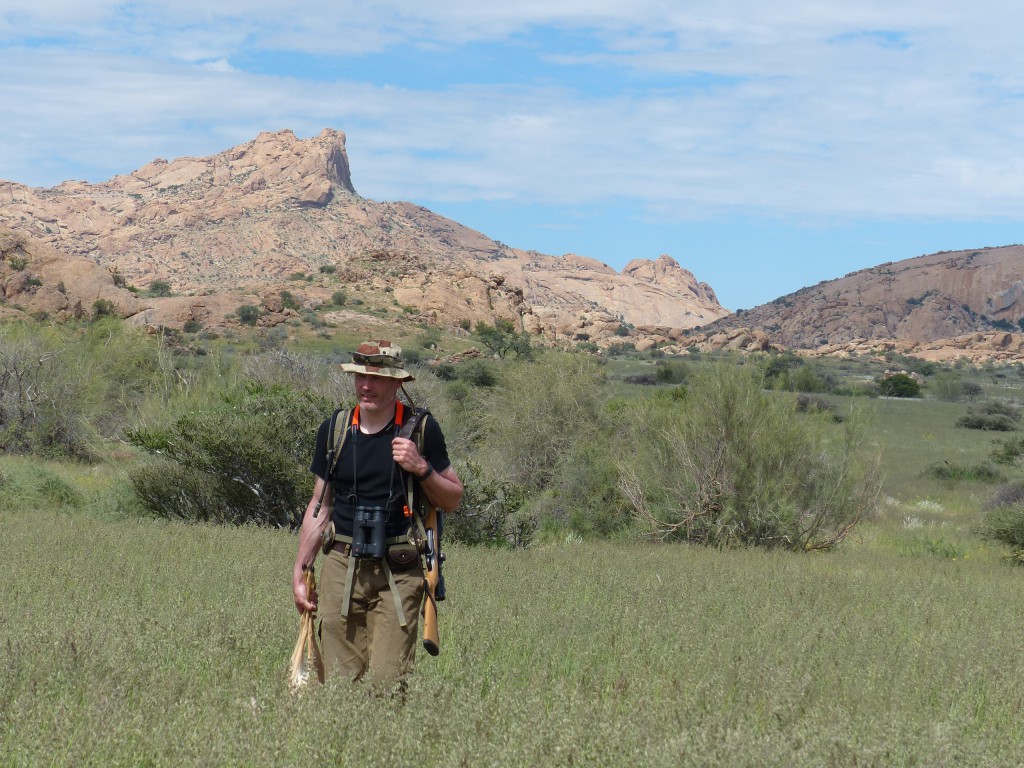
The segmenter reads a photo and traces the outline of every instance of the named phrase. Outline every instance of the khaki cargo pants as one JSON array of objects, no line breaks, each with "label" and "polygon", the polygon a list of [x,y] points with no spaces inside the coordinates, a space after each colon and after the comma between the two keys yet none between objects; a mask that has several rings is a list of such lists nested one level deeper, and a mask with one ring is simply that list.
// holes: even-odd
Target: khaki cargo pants
[{"label": "khaki cargo pants", "polygon": [[[401,682],[412,670],[414,664],[423,591],[423,574],[418,559],[406,570],[392,569],[393,578],[402,600],[407,627],[401,626],[387,577],[381,561],[367,558],[350,558],[347,553],[348,547],[337,546],[328,553],[322,568],[317,612],[321,618],[320,631],[321,648],[326,676],[341,675],[355,681],[365,677],[372,682],[387,685]],[[341,611],[347,574],[349,566],[355,567],[348,617],[343,617]]]}]

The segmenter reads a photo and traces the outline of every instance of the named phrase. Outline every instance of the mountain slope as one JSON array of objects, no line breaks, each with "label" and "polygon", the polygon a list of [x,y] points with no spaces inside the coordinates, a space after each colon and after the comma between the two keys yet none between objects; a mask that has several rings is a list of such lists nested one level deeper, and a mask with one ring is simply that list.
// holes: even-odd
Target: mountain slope
[{"label": "mountain slope", "polygon": [[0,182],[0,223],[71,257],[87,258],[141,289],[157,281],[168,284],[178,300],[141,299],[140,316],[150,323],[179,326],[197,314],[185,298],[214,297],[202,300],[205,322],[222,323],[240,299],[222,298],[233,292],[273,304],[284,288],[308,309],[324,305],[340,287],[367,308],[385,309],[450,326],[505,318],[550,340],[610,339],[623,322],[657,332],[703,325],[727,314],[712,290],[668,257],[631,262],[621,274],[592,259],[575,256],[558,257],[510,248],[460,224],[409,203],[372,201],[358,196],[352,183],[344,134],[330,129],[303,141],[288,130],[261,134],[250,142],[206,158],[157,159],[137,171],[97,184],[69,181],[51,189],[32,188],[12,182]]},{"label": "mountain slope", "polygon": [[973,348],[986,359],[999,356],[1015,360],[1021,339],[1009,331],[1019,331],[1024,312],[1024,245],[938,253],[872,267],[802,289],[774,301],[711,323],[700,331],[703,341],[734,339],[755,329],[762,348],[771,345],[821,354],[856,353],[893,349],[936,359],[975,356],[968,351]]}]

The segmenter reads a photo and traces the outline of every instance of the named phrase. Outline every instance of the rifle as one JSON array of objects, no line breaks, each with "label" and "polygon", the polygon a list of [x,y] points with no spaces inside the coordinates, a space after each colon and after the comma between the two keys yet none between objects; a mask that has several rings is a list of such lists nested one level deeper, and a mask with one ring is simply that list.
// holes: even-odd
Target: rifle
[{"label": "rifle", "polygon": [[[418,542],[424,565],[425,598],[422,610],[423,622],[423,647],[430,655],[437,656],[440,652],[440,645],[437,610],[437,603],[445,599],[445,589],[442,567],[445,557],[441,549],[441,538],[443,530],[443,512],[426,502],[425,495],[421,490],[422,504],[415,514],[423,528],[424,540]],[[416,408],[413,404],[413,412],[400,430],[399,436],[410,440],[416,432],[417,449],[422,452],[422,431],[417,428],[429,412],[426,408]],[[409,509],[413,509],[413,498],[412,477],[408,481],[407,491]],[[426,506],[426,512],[421,514],[419,510]],[[411,398],[405,393],[411,404]]]},{"label": "rifle", "polygon": [[426,539],[424,552],[425,574],[425,598],[423,608],[423,647],[430,655],[437,656],[440,651],[437,611],[437,602],[445,600],[445,590],[443,574],[441,570],[445,557],[441,549],[441,534],[443,527],[443,513],[437,510],[434,506],[430,506],[423,522],[426,533]]}]

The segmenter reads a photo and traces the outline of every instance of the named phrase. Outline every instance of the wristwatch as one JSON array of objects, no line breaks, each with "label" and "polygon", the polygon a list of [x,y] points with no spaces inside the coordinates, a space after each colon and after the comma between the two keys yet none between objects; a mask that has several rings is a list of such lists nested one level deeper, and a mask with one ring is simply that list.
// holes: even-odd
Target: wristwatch
[{"label": "wristwatch", "polygon": [[421,475],[417,477],[418,482],[422,482],[429,478],[434,472],[434,468],[428,463],[428,467],[426,471]]}]

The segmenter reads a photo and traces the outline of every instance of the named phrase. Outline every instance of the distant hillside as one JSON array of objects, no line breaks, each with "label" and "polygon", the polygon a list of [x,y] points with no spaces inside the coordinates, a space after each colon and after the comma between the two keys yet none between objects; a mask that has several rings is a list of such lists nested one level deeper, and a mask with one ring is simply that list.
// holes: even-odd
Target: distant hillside
[{"label": "distant hillside", "polygon": [[[231,323],[230,315],[239,305],[253,301],[264,307],[266,325],[284,321],[290,316],[279,295],[285,289],[300,309],[324,308],[339,289],[346,291],[348,314],[381,310],[453,328],[481,321],[510,320],[531,333],[553,341],[592,340],[607,346],[623,328],[634,327],[640,345],[671,342],[688,329],[727,315],[711,289],[669,257],[633,261],[620,273],[594,260],[574,255],[554,256],[511,248],[417,205],[399,202],[375,202],[358,196],[352,183],[344,134],[331,130],[304,141],[288,130],[261,134],[250,142],[206,158],[157,159],[142,168],[99,184],[69,181],[51,189],[32,188],[13,182],[0,182],[0,220],[28,251],[64,256],[69,267],[83,258],[103,268],[117,282],[143,291],[155,284],[171,297],[139,295],[137,302],[120,301],[118,310],[140,322],[179,328],[191,321],[213,328]],[[6,305],[59,315],[69,311],[54,286],[70,282],[57,273],[35,274],[32,259],[19,270],[11,269],[10,259],[0,263],[0,280],[7,280]]]},{"label": "distant hillside", "polygon": [[1014,245],[996,248],[938,253],[881,265],[807,287],[763,305],[721,319],[691,335],[691,341],[714,344],[755,345],[765,348],[773,346],[823,354],[860,353],[894,349],[935,359],[971,358],[982,352],[985,358],[1019,359],[1021,320],[1024,316],[1024,246]]}]

